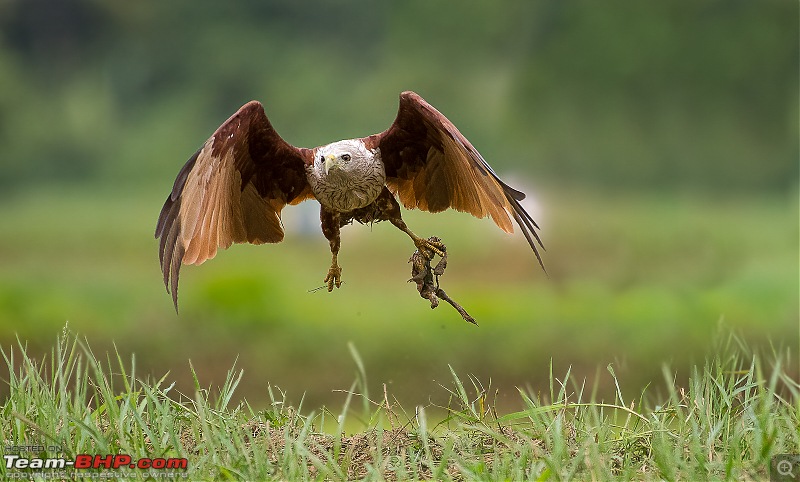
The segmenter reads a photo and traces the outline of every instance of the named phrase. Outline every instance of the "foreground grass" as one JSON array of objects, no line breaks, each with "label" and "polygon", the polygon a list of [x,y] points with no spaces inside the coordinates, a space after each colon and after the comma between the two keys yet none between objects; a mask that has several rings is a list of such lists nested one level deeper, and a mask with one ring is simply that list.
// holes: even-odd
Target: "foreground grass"
[{"label": "foreground grass", "polygon": [[[10,395],[0,409],[0,427],[7,453],[10,445],[60,446],[60,452],[43,450],[22,456],[75,458],[77,454],[128,454],[134,458],[188,458],[188,469],[146,473],[157,478],[224,479],[468,479],[558,480],[567,479],[720,479],[753,480],[768,478],[769,460],[774,454],[800,452],[800,385],[785,373],[790,353],[755,354],[731,335],[718,340],[714,355],[693,370],[687,387],[674,386],[672,372],[664,370],[666,393],[623,394],[619,389],[613,401],[596,401],[591,389],[571,379],[568,371],[561,380],[551,373],[549,394],[534,394],[519,390],[520,411],[500,414],[495,410],[496,391],[472,376],[465,380],[452,371],[448,406],[403,409],[384,392],[373,398],[366,391],[364,368],[356,351],[352,351],[359,371],[342,407],[337,411],[288,406],[280,389],[269,389],[270,405],[266,410],[254,410],[246,401],[232,407],[231,399],[243,373],[232,368],[223,386],[213,390],[202,389],[197,381],[195,394],[176,394],[167,379],[147,380],[137,376],[135,358],[128,364],[116,356],[97,357],[86,343],[65,331],[47,360],[32,360],[23,348],[4,351]],[[103,469],[92,472],[71,469],[66,477],[131,477],[119,471]],[[2,478],[19,477],[19,470],[1,467]],[[429,415],[444,408],[445,418]]]}]

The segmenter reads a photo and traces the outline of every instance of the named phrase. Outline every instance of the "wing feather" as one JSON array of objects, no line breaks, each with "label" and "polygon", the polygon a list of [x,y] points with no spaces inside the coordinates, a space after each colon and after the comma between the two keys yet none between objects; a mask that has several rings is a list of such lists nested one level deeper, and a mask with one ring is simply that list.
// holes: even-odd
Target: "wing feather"
[{"label": "wing feather", "polygon": [[271,126],[260,103],[253,101],[243,106],[221,126],[187,162],[179,172],[160,214],[154,236],[159,239],[159,258],[166,288],[171,293],[177,310],[177,291],[181,264],[200,264],[216,255],[219,248],[225,249],[236,243],[249,243],[256,244],[280,242],[284,235],[279,213],[286,204],[295,204],[314,197],[305,176],[305,165],[312,160],[312,150],[293,147],[284,141]]},{"label": "wing feather", "polygon": [[452,209],[468,213],[479,218],[490,217],[497,226],[507,233],[512,233],[514,229],[512,219],[518,224],[543,269],[544,267],[538,248],[545,249],[536,231],[538,227],[520,203],[525,197],[524,193],[510,187],[501,180],[481,155],[446,117],[414,92],[402,92],[398,114],[393,124],[385,132],[363,139],[369,148],[379,148],[387,176],[386,184],[406,208],[435,212]]}]

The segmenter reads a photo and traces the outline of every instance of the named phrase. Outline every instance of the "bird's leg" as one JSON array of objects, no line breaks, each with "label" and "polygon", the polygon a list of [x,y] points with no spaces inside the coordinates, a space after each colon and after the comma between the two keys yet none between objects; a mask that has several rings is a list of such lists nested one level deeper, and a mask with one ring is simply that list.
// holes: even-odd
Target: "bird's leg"
[{"label": "bird's leg", "polygon": [[421,238],[411,231],[402,219],[400,207],[396,199],[388,190],[384,190],[376,201],[384,219],[388,219],[393,225],[407,234],[413,241],[417,249],[426,259],[431,260],[436,255],[445,258],[446,247],[439,238]]},{"label": "bird's leg", "polygon": [[[381,214],[381,219],[388,220],[399,229],[406,233],[413,241],[417,249],[412,255],[409,261],[412,265],[412,277],[409,281],[415,282],[420,295],[431,303],[431,308],[436,308],[439,304],[439,299],[443,299],[456,309],[464,320],[477,325],[476,321],[460,305],[447,295],[439,285],[439,277],[443,275],[447,265],[447,252],[446,247],[438,237],[433,236],[427,239],[422,238],[413,233],[402,219],[399,204],[392,194],[385,188],[375,202]],[[431,263],[435,255],[441,256],[440,261],[432,268]]]},{"label": "bird's leg", "polygon": [[328,292],[333,291],[334,287],[338,288],[342,285],[341,276],[342,269],[338,264],[338,254],[341,242],[340,235],[340,214],[336,212],[331,212],[322,207],[321,212],[321,224],[323,233],[329,241],[332,257],[332,262],[324,281],[327,285]]},{"label": "bird's leg", "polygon": [[445,257],[446,247],[438,238],[431,238],[427,239],[419,237],[411,231],[402,219],[398,216],[390,219],[393,225],[410,236],[420,253],[426,258],[430,260],[435,254],[443,258]]},{"label": "bird's leg", "polygon": [[337,253],[333,253],[332,258],[332,263],[324,280],[324,283],[327,283],[328,292],[332,292],[334,287],[339,288],[342,282],[341,279],[341,273],[342,269],[338,266],[337,257]]},{"label": "bird's leg", "polygon": [[380,213],[380,220],[388,220],[395,226],[407,234],[413,241],[415,245],[422,255],[428,260],[432,259],[435,254],[443,258],[447,247],[437,238],[432,238],[426,239],[418,236],[410,230],[402,218],[400,207],[395,197],[388,189],[384,188],[383,190],[375,201],[375,206]]}]

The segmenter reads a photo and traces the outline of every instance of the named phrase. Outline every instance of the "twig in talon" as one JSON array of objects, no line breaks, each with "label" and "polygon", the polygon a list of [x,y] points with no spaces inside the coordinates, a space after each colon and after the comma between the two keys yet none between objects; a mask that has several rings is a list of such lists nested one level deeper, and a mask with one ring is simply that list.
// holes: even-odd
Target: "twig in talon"
[{"label": "twig in talon", "polygon": [[429,300],[432,309],[438,307],[440,298],[446,301],[457,310],[464,320],[477,326],[475,319],[470,316],[463,307],[449,297],[439,286],[439,277],[443,275],[447,265],[447,253],[446,248],[438,237],[432,237],[427,240],[442,245],[442,251],[443,255],[435,267],[431,268],[431,262],[434,256],[433,253],[418,249],[412,255],[409,261],[412,265],[412,277],[408,281],[417,283],[417,288],[422,298]]},{"label": "twig in talon", "polygon": [[464,320],[477,326],[479,325],[474,318],[468,314],[468,312],[459,304],[448,296],[445,291],[440,288],[435,291],[439,298],[443,299],[447,302],[457,310]]},{"label": "twig in talon", "polygon": [[445,251],[444,255],[436,265],[433,270],[433,274],[437,277],[437,286],[438,284],[438,277],[443,275],[447,265],[447,252]]},{"label": "twig in talon", "polygon": [[421,285],[425,283],[425,279],[428,275],[428,270],[426,266],[428,262],[422,254],[417,250],[412,255],[408,262],[412,264],[412,277],[407,281],[409,282],[413,281],[417,283],[418,288],[421,292]]}]

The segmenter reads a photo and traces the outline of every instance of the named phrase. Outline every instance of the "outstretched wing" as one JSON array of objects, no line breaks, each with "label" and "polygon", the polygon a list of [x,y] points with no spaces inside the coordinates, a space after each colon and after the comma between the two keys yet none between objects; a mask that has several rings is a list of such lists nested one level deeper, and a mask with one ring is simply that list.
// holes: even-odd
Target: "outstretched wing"
[{"label": "outstretched wing", "polygon": [[280,219],[280,211],[287,204],[295,204],[313,196],[304,171],[305,164],[313,159],[312,150],[292,147],[280,137],[270,124],[260,103],[253,100],[240,109],[222,125],[188,161],[180,171],[161,211],[154,236],[160,239],[159,257],[167,291],[171,293],[176,308],[180,264],[200,264],[216,255],[218,248],[226,249],[233,243],[249,243],[256,244],[281,242],[284,235]]},{"label": "outstretched wing", "polygon": [[384,132],[364,139],[368,148],[380,148],[381,158],[385,166],[388,187],[399,199],[406,208],[437,212],[450,208],[469,213],[478,218],[490,217],[500,228],[509,233],[513,232],[512,216],[520,227],[540,264],[544,268],[537,245],[544,248],[536,231],[539,227],[520,204],[526,195],[503,183],[481,155],[448,119],[416,93],[408,91],[401,94],[398,114],[393,124]]}]

